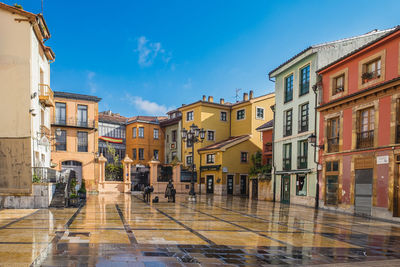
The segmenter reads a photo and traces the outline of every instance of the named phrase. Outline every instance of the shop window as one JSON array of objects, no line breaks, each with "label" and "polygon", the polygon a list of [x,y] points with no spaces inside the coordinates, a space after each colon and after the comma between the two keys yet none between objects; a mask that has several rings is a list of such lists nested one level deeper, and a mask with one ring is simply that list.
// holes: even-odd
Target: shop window
[{"label": "shop window", "polygon": [[304,174],[298,174],[296,177],[296,195],[301,196],[306,196],[307,194],[307,182],[306,175]]}]

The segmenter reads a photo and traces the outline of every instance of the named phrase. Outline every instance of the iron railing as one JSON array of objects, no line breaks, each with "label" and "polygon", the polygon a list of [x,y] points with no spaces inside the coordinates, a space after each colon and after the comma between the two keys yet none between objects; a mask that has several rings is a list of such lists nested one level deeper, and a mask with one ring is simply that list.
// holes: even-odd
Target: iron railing
[{"label": "iron railing", "polygon": [[300,133],[308,131],[309,127],[309,118],[307,115],[306,120],[299,120],[298,123],[298,132]]},{"label": "iron railing", "polygon": [[80,120],[76,118],[63,118],[65,119],[59,118],[53,118],[52,123],[52,125],[57,126],[64,126],[82,128],[91,129],[95,129],[98,127],[97,122],[96,120]]},{"label": "iron railing", "polygon": [[32,180],[32,182],[37,183],[56,183],[57,181],[57,171],[53,169],[46,167],[33,167],[32,170],[33,175]]},{"label": "iron railing", "polygon": [[291,170],[291,158],[283,158],[283,167],[282,165],[283,170]]},{"label": "iron railing", "polygon": [[374,145],[374,130],[369,130],[371,131],[366,131],[357,133],[357,148],[366,148],[373,147]]},{"label": "iron railing", "polygon": [[336,137],[327,138],[328,151],[329,153],[334,152],[338,152],[339,150],[339,138],[338,136]]}]

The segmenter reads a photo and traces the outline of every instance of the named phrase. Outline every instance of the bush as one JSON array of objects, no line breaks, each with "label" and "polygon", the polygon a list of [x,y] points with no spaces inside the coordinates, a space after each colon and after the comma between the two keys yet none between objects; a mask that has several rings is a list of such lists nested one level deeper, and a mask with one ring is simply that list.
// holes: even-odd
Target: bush
[{"label": "bush", "polygon": [[34,183],[40,183],[40,178],[37,174],[33,174],[32,181]]}]

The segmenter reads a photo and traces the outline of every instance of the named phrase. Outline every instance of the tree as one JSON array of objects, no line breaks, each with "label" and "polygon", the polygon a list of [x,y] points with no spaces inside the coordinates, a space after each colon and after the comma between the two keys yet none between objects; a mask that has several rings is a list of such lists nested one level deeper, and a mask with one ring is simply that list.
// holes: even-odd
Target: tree
[{"label": "tree", "polygon": [[122,181],[123,179],[123,168],[121,163],[120,162],[119,157],[116,153],[116,151],[114,147],[112,147],[108,142],[106,143],[107,147],[107,154],[111,155],[113,159],[113,162],[107,164],[105,168],[106,180],[113,181]]},{"label": "tree", "polygon": [[261,178],[265,178],[267,174],[270,174],[271,170],[271,165],[263,165],[262,162],[262,153],[259,151],[256,152],[256,153],[251,156],[251,159],[252,165],[250,168],[249,175],[250,173],[250,178],[257,178],[257,177]]}]

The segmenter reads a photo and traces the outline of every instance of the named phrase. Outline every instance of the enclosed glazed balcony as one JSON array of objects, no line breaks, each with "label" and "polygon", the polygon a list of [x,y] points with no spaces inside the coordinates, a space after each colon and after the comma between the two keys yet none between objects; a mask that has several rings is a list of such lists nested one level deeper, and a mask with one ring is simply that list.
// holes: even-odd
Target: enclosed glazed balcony
[{"label": "enclosed glazed balcony", "polygon": [[54,107],[54,94],[49,85],[45,84],[39,84],[39,100],[41,104],[47,107]]}]

